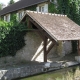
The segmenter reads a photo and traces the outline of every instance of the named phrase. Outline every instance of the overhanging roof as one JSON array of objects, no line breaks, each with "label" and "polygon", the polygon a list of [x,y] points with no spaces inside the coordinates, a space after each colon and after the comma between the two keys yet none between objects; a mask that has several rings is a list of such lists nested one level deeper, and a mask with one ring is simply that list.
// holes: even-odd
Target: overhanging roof
[{"label": "overhanging roof", "polygon": [[11,5],[6,7],[2,10],[0,12],[0,16],[3,15],[4,15],[11,12],[21,9],[34,5],[44,2],[48,1],[49,0],[21,0],[13,4],[11,4]]},{"label": "overhanging roof", "polygon": [[[57,41],[60,40],[80,40],[80,26],[78,25],[67,17],[66,15],[55,14],[47,13],[39,13],[41,12],[37,13],[39,12],[30,11],[26,11],[26,14],[25,15],[27,15],[32,19],[39,25],[41,26],[39,27],[42,27],[53,39]],[[23,19],[26,17],[24,15]]]}]

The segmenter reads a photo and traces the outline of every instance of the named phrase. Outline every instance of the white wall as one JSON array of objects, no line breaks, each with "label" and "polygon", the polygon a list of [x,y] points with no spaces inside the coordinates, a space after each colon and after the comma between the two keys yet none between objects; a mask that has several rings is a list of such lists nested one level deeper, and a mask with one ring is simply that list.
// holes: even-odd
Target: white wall
[{"label": "white wall", "polygon": [[39,12],[39,7],[41,7],[41,13],[42,11],[42,7],[44,7],[44,13],[48,13],[48,3],[43,3],[38,5],[37,6],[36,11]]},{"label": "white wall", "polygon": [[4,17],[4,21],[10,22],[10,14],[6,14]]}]

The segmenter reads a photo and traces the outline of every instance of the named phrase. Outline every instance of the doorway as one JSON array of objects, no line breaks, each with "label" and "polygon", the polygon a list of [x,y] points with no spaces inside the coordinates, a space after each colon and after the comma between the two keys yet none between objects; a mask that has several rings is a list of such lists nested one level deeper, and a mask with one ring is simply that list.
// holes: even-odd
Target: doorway
[{"label": "doorway", "polygon": [[77,51],[77,47],[78,41],[77,40],[73,40],[72,43],[72,53],[77,53],[78,49]]}]

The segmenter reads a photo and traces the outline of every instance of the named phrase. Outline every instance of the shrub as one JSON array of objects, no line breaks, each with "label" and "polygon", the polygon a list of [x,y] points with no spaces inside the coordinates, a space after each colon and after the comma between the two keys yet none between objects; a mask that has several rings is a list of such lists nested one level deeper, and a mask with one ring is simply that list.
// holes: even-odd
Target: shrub
[{"label": "shrub", "polygon": [[75,71],[74,73],[74,71],[70,72],[66,72],[68,73],[65,75],[63,75],[62,79],[58,78],[55,79],[58,80],[80,80],[80,71],[79,66]]},{"label": "shrub", "polygon": [[0,57],[7,56],[9,55],[14,56],[16,54],[17,50],[21,49],[25,44],[24,41],[24,36],[26,32],[27,29],[25,25],[24,24],[20,24],[16,22],[13,21],[8,23],[9,22],[0,21]]}]

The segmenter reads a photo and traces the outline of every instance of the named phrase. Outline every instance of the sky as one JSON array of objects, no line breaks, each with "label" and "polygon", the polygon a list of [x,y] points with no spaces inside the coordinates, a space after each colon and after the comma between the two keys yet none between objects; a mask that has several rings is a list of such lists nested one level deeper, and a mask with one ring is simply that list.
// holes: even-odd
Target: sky
[{"label": "sky", "polygon": [[[0,3],[2,3],[6,5],[8,4],[10,0],[0,0]],[[16,2],[20,0],[14,0]]]}]

